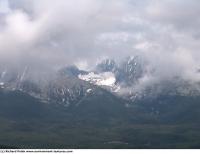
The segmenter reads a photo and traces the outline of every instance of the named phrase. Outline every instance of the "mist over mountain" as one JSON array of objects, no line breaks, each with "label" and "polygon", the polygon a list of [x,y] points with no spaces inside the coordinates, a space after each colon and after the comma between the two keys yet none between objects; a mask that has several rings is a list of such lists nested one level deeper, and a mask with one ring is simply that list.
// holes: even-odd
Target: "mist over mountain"
[{"label": "mist over mountain", "polygon": [[200,96],[200,42],[200,20],[199,16],[200,10],[200,0],[187,1],[183,0],[141,0],[59,0],[55,1],[43,0],[0,0],[0,125],[0,147],[35,148],[154,148],[199,148],[200,142],[199,124],[200,120],[199,104]]},{"label": "mist over mountain", "polygon": [[198,70],[199,70],[199,30],[199,21],[197,16],[199,3],[197,0],[193,0],[189,2],[179,0],[175,2],[171,1],[166,1],[160,2],[152,0],[148,1],[145,0],[141,2],[128,0],[122,1],[86,0],[67,1],[61,0],[55,3],[50,3],[46,0],[40,1],[39,0],[33,1],[18,0],[14,1],[8,0],[1,0],[0,23],[0,49],[1,65],[7,65],[7,67],[24,69],[24,66],[29,65],[38,71],[42,72],[45,70],[51,71],[67,65],[75,64],[84,69],[90,69],[98,61],[106,57],[120,60],[128,56],[138,55],[147,61],[149,69],[146,74],[145,81],[151,83],[158,81],[173,78],[178,76],[190,82],[198,82],[200,78]]}]

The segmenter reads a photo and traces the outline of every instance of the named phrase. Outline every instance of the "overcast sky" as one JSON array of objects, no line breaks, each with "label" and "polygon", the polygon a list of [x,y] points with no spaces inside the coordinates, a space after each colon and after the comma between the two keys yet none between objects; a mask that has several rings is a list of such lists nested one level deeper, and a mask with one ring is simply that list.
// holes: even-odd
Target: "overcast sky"
[{"label": "overcast sky", "polygon": [[149,62],[149,68],[157,70],[152,74],[147,74],[140,80],[143,82],[149,82],[152,78],[167,79],[178,76],[191,81],[200,81],[200,76],[198,72],[200,68],[200,16],[200,0],[58,0],[54,1],[46,0],[0,0],[0,61],[4,64],[14,65],[19,64],[20,66],[27,65],[32,65],[39,68],[44,67],[52,67],[75,63],[81,67],[86,68],[100,59],[109,57],[118,59],[130,55],[139,55]]}]

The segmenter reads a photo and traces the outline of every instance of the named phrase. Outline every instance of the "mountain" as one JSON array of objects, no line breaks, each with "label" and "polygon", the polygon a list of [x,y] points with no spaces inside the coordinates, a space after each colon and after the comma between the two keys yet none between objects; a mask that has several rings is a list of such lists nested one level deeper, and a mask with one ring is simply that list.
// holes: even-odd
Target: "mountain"
[{"label": "mountain", "polygon": [[67,148],[71,149],[78,148],[199,148],[200,142],[199,124],[200,120],[200,97],[197,83],[195,88],[188,82],[184,81],[179,78],[164,81],[146,88],[138,94],[134,88],[137,84],[139,79],[144,75],[146,70],[144,61],[136,56],[134,57],[128,57],[119,62],[107,59],[97,64],[93,70],[81,70],[74,66],[68,66],[54,72],[43,71],[40,76],[31,68],[27,66],[21,69],[16,70],[2,67],[0,70],[0,136],[0,147],[27,148]]},{"label": "mountain", "polygon": [[117,65],[115,61],[111,59],[105,59],[103,60],[99,63],[97,64],[96,68],[95,68],[97,72],[102,72],[100,73],[105,72],[115,72],[116,71],[118,66]]},{"label": "mountain", "polygon": [[[96,94],[83,98],[79,105],[73,105],[66,108],[56,103],[44,103],[37,99],[20,91],[15,91],[7,92],[0,90],[0,121],[1,125],[0,130],[1,138],[0,145],[5,145],[1,147],[28,148],[82,148],[154,148],[199,148],[200,138],[199,127],[200,105],[199,103],[200,97],[174,96],[161,96],[155,99],[147,100],[143,99],[133,104],[117,97],[104,90]],[[129,108],[125,106],[124,103],[129,104]]]},{"label": "mountain", "polygon": [[120,83],[124,84],[126,86],[131,86],[137,82],[137,81],[141,76],[142,78],[143,73],[145,69],[146,68],[142,65],[142,61],[139,57],[135,56],[136,57],[128,57],[123,61],[122,62],[119,66],[118,70],[115,73],[117,78],[117,82]]},{"label": "mountain", "polygon": [[[21,71],[15,72],[9,71],[5,71],[1,72],[0,85],[0,89],[2,89],[6,91],[20,91],[41,100],[42,102],[51,103],[56,103],[61,104],[65,106],[68,106],[73,103],[77,103],[86,96],[91,94],[99,88],[100,87],[98,87],[87,82],[86,82],[74,77],[76,74],[78,70],[74,67],[70,67],[62,70],[60,70],[54,74],[43,74],[45,75],[39,78],[34,78],[35,73],[31,72],[31,69],[26,68]],[[82,71],[80,71],[80,73],[85,73]]]},{"label": "mountain", "polygon": [[86,96],[101,90],[105,90],[119,97],[129,101],[134,102],[144,97],[156,97],[163,94],[168,95],[188,95],[193,96],[199,95],[199,89],[200,85],[196,84],[195,86],[188,82],[181,79],[177,77],[168,80],[164,80],[155,84],[150,85],[138,90],[138,85],[141,79],[145,76],[146,70],[146,64],[140,57],[136,56],[131,56],[133,57],[128,57],[118,62],[110,59],[106,59],[96,65],[93,70],[79,70],[75,65],[64,67],[51,73],[43,71],[40,75],[31,68],[27,66],[23,68],[18,70],[14,70],[6,68],[0,68],[0,88],[6,90],[10,91],[14,91],[18,90],[28,94],[44,102],[52,103],[58,103],[68,107],[70,104],[77,103]]},{"label": "mountain", "polygon": [[133,85],[137,80],[137,79],[141,77],[145,68],[142,65],[142,60],[137,56],[131,56],[133,57],[128,57],[121,61],[122,62],[117,63],[113,60],[109,59],[106,59],[101,62],[96,66],[95,71],[102,73],[105,72],[112,72],[116,77],[116,83],[123,84],[127,86],[129,85]]},{"label": "mountain", "polygon": [[156,97],[163,94],[170,95],[179,95],[183,96],[188,95],[190,96],[199,95],[200,87],[198,83],[194,85],[194,84],[181,78],[177,76],[167,79],[159,81],[159,78],[157,79],[158,81],[152,81],[156,83],[150,84],[144,84],[140,82],[148,81],[148,76],[145,75],[151,71],[152,73],[156,70],[148,70],[149,69],[147,64],[141,57],[137,56],[129,56],[122,60],[117,62],[111,59],[107,59],[103,60],[99,63],[96,66],[93,70],[87,72],[81,73],[77,76],[73,76],[80,79],[101,87],[108,90],[114,94],[125,99],[133,102],[138,99],[145,97]]},{"label": "mountain", "polygon": [[70,66],[68,66],[61,69],[59,71],[60,74],[68,77],[76,77],[80,74],[85,75],[83,74],[88,74],[88,72],[83,70],[80,70],[74,65]]},{"label": "mountain", "polygon": [[[145,70],[144,64],[143,63],[141,59],[137,56],[133,57],[128,57],[123,60],[124,61],[118,62],[118,63],[111,59],[106,59],[96,65],[96,67],[91,72],[85,73],[81,73],[78,75],[79,79],[83,80],[102,87],[109,90],[114,93],[119,95],[121,94],[121,90],[125,89],[123,88],[131,87],[138,82],[138,79],[141,78]],[[129,93],[131,92],[126,92]]]}]

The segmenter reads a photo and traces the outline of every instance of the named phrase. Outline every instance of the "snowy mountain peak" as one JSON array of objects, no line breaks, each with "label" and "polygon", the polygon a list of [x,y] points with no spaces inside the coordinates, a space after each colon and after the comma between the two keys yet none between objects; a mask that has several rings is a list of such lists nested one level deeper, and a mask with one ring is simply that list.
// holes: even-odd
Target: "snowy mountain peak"
[{"label": "snowy mountain peak", "polygon": [[76,77],[80,74],[85,74],[88,72],[81,70],[79,70],[76,66],[72,65],[73,66],[69,66],[62,68],[63,69],[59,70],[59,72],[61,75],[65,75],[69,77]]},{"label": "snowy mountain peak", "polygon": [[115,71],[117,66],[116,67],[116,62],[114,60],[110,59],[106,59],[104,60],[98,64],[97,63],[96,70],[99,72],[114,72]]},{"label": "snowy mountain peak", "polygon": [[116,80],[115,75],[111,72],[107,72],[96,74],[94,72],[90,72],[92,73],[89,73],[85,75],[81,75],[80,73],[79,77],[78,75],[79,79],[90,82],[90,83],[100,86],[108,86],[112,87],[115,84]]}]

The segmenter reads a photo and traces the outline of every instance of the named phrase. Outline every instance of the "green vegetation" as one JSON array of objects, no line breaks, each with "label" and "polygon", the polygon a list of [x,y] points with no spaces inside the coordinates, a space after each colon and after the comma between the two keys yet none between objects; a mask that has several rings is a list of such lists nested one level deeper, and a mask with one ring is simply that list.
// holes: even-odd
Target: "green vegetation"
[{"label": "green vegetation", "polygon": [[200,148],[200,101],[199,103],[200,97],[190,97],[178,96],[174,97],[170,96],[160,96],[159,98],[137,102],[133,103],[129,108],[125,107],[124,103],[129,103],[116,97],[109,93],[104,93],[86,98],[77,106],[71,106],[68,108],[54,104],[48,104],[42,103],[31,97],[20,92],[14,92],[8,93],[0,91],[0,148],[84,148]]}]

